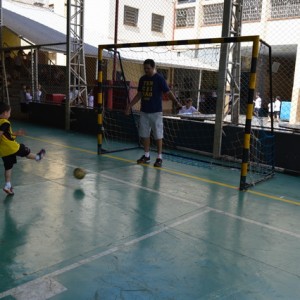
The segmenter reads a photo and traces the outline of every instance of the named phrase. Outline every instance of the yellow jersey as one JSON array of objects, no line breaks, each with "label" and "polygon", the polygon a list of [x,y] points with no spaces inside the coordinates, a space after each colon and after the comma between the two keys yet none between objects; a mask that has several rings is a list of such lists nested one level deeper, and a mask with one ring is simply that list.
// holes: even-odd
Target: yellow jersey
[{"label": "yellow jersey", "polygon": [[10,155],[15,153],[19,150],[20,146],[20,145],[15,139],[16,137],[14,136],[12,131],[10,122],[6,119],[0,119],[0,132],[2,132],[2,134],[0,138],[0,157],[2,157]]}]

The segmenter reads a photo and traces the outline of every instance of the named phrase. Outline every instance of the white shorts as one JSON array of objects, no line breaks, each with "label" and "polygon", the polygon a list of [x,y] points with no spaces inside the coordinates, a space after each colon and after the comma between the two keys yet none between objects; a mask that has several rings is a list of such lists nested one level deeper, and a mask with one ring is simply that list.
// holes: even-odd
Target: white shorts
[{"label": "white shorts", "polygon": [[147,113],[141,112],[140,115],[140,126],[139,131],[140,137],[145,138],[146,138],[150,137],[151,131],[152,128],[153,134],[155,139],[163,139],[163,117],[162,112],[151,113]]}]

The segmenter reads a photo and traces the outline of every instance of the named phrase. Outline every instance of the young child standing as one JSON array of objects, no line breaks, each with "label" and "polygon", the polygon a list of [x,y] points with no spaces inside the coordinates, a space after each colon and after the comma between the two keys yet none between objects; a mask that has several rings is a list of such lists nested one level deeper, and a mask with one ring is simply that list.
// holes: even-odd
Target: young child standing
[{"label": "young child standing", "polygon": [[35,160],[36,161],[40,161],[44,156],[46,152],[43,148],[36,154],[31,153],[30,149],[23,144],[20,144],[15,140],[17,136],[22,136],[26,133],[22,130],[19,130],[15,132],[12,131],[11,125],[9,120],[11,112],[11,108],[8,104],[1,102],[0,105],[0,156],[3,160],[5,172],[4,171],[5,179],[5,185],[3,189],[8,195],[14,195],[13,189],[11,185],[11,178],[13,165],[17,163],[17,156],[24,157]]}]

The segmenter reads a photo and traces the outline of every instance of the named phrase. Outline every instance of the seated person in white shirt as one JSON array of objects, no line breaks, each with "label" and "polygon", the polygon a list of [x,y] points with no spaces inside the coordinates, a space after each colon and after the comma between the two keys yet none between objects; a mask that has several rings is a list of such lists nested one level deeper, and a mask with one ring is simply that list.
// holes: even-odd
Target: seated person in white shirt
[{"label": "seated person in white shirt", "polygon": [[186,104],[180,109],[179,114],[188,114],[199,113],[195,107],[193,106],[192,105],[192,100],[193,99],[189,98],[186,100]]}]

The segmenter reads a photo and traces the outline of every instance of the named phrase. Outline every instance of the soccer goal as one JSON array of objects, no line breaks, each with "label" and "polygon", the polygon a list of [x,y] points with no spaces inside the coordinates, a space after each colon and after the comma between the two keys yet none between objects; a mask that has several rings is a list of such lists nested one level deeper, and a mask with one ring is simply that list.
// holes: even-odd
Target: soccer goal
[{"label": "soccer goal", "polygon": [[[98,154],[133,149],[141,146],[138,133],[139,121],[139,103],[134,106],[130,116],[125,116],[124,111],[128,102],[132,99],[137,91],[139,78],[144,74],[143,61],[149,57],[156,62],[156,68],[165,78],[174,94],[186,109],[178,112],[170,100],[163,97],[164,133],[164,158],[179,163],[183,163],[201,167],[208,167],[214,170],[223,169],[240,170],[237,180],[242,191],[274,175],[274,146],[273,121],[267,127],[268,117],[268,103],[272,98],[272,75],[271,68],[272,60],[271,47],[257,36],[237,37],[171,41],[105,45],[99,45],[98,70]],[[258,112],[254,108],[256,94],[260,94],[264,100]],[[230,49],[237,46],[237,51],[230,55]],[[226,49],[226,64],[224,64],[224,49]]]}]

